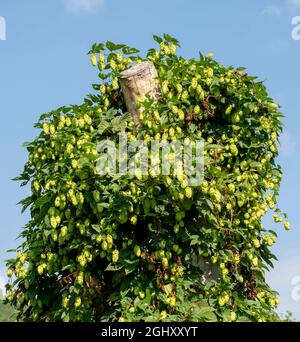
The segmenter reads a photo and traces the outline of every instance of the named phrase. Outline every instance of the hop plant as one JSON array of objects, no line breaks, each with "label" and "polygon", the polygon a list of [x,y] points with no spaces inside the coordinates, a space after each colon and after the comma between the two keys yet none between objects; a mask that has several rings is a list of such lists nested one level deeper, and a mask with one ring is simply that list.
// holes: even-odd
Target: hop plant
[{"label": "hop plant", "polygon": [[[107,43],[94,44],[89,54],[93,65],[98,66],[100,81],[92,86],[97,93],[88,95],[81,105],[62,107],[41,116],[35,127],[39,129],[38,137],[26,145],[29,155],[23,173],[16,179],[31,185],[31,194],[20,203],[30,212],[30,219],[22,233],[23,243],[17,248],[18,256],[7,261],[7,273],[11,280],[7,286],[7,301],[18,309],[20,320],[27,321],[197,321],[268,321],[274,317],[274,309],[278,303],[277,294],[266,283],[264,271],[272,265],[273,255],[268,248],[276,242],[275,232],[261,224],[262,217],[269,211],[274,211],[274,222],[283,222],[284,229],[290,229],[286,214],[281,212],[276,200],[282,176],[281,169],[276,160],[278,139],[282,126],[280,109],[269,96],[262,82],[257,82],[240,68],[226,67],[215,61],[212,54],[189,59],[175,55],[180,42],[166,34],[162,37],[153,36],[159,47],[150,49],[143,59],[138,51],[122,44]],[[117,175],[107,173],[108,165],[98,163],[101,153],[96,149],[100,140],[111,139],[118,146],[120,142],[117,137],[119,132],[126,132],[128,141],[143,140],[147,145],[154,141],[182,141],[186,145],[201,138],[205,143],[204,154],[205,162],[204,183],[191,187],[184,171],[165,176],[153,166],[147,176],[140,172]],[[138,130],[126,108],[125,101],[119,88],[120,72],[142,60],[151,60],[157,68],[160,93],[158,101],[148,98],[140,104],[143,108]],[[214,268],[217,274],[216,279],[208,279],[197,258]],[[176,163],[175,150],[168,161]],[[134,152],[132,160],[140,161],[138,152]]]}]

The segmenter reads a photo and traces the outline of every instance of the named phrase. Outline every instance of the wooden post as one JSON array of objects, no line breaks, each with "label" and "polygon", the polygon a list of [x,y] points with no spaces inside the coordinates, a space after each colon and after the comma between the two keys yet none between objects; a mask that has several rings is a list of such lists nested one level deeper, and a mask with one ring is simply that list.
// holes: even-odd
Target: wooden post
[{"label": "wooden post", "polygon": [[[136,127],[138,127],[140,123],[139,117],[143,110],[140,106],[140,102],[145,99],[145,95],[149,94],[152,98],[157,99],[160,94],[159,86],[157,78],[158,74],[156,69],[153,63],[149,61],[137,64],[121,73],[120,83],[124,96],[126,105],[128,112],[133,114]],[[198,255],[193,255],[192,257],[191,264],[201,269],[203,273],[201,280],[204,284],[211,280],[217,280],[219,277],[218,267],[214,264],[210,263],[209,259]]]},{"label": "wooden post", "polygon": [[192,259],[191,264],[196,267],[200,268],[203,273],[201,276],[201,281],[204,285],[205,284],[210,281],[213,280],[217,281],[219,277],[219,273],[218,268],[216,264],[212,264],[208,258],[194,254],[193,256],[192,254]]},{"label": "wooden post", "polygon": [[153,63],[149,61],[137,64],[121,73],[120,83],[124,96],[128,112],[133,113],[135,123],[138,127],[140,121],[139,117],[142,111],[140,107],[139,103],[144,100],[148,93],[154,99],[158,97],[159,93],[158,83],[157,76],[158,76],[157,71]]}]

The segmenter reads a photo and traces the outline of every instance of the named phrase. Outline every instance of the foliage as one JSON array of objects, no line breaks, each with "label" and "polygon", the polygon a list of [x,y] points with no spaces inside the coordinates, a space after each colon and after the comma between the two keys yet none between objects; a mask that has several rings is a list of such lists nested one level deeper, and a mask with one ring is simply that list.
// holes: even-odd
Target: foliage
[{"label": "foliage", "polygon": [[[176,56],[178,41],[167,34],[163,37],[153,36],[160,48],[149,50],[145,58],[138,56],[139,51],[122,44],[94,44],[90,52],[91,62],[99,71],[100,84],[92,84],[96,93],[87,96],[82,105],[63,107],[41,116],[36,126],[41,131],[35,140],[25,144],[30,156],[22,174],[17,179],[24,185],[31,183],[32,194],[21,202],[23,209],[29,208],[32,217],[20,235],[25,240],[17,250],[17,257],[7,261],[11,281],[7,286],[7,301],[17,308],[20,319],[26,321],[240,321],[268,321],[274,318],[274,309],[279,301],[275,292],[271,290],[265,280],[265,272],[276,258],[268,248],[275,243],[277,233],[263,226],[261,220],[268,210],[273,210],[275,222],[284,222],[284,228],[290,229],[285,214],[277,207],[276,198],[282,176],[281,169],[275,159],[278,153],[278,136],[282,128],[281,117],[278,107],[269,96],[263,83],[245,73],[244,68],[225,67],[214,60],[212,54],[190,59]],[[149,170],[149,175],[100,175],[96,167],[99,154],[96,147],[100,140],[108,138],[118,143],[117,134],[125,129],[129,141],[144,140],[148,145],[152,140],[185,141],[205,139],[205,180],[200,186],[190,187],[184,174],[165,176]],[[144,111],[141,117],[141,125],[138,131],[126,109],[119,83],[120,72],[144,60],[152,60],[158,71],[161,94],[158,102],[147,98],[143,103]],[[218,268],[219,280],[203,281],[202,270],[192,262],[193,256],[201,256]]]},{"label": "foliage", "polygon": [[288,311],[283,314],[273,313],[272,322],[297,322],[296,318],[294,316],[293,318],[292,312]]},{"label": "foliage", "polygon": [[0,300],[0,322],[12,322],[16,320],[16,311],[8,304],[4,304],[2,300]]}]

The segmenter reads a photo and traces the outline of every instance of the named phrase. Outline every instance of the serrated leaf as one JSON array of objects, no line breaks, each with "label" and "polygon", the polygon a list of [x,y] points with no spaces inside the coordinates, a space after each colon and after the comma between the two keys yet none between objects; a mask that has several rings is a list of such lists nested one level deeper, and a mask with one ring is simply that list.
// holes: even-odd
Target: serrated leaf
[{"label": "serrated leaf", "polygon": [[106,267],[105,271],[115,271],[119,270],[123,268],[123,266],[114,264],[112,263],[111,263]]},{"label": "serrated leaf", "polygon": [[93,224],[94,225],[91,225],[94,230],[99,233],[101,233],[101,226]]}]

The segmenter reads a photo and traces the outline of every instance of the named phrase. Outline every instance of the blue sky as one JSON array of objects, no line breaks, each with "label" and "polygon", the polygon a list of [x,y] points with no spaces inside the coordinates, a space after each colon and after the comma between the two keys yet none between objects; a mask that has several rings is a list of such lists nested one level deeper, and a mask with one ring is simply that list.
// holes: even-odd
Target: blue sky
[{"label": "blue sky", "polygon": [[[250,2],[235,0],[222,1],[218,0],[203,1],[189,0],[140,1],[134,0],[29,0],[25,1],[2,0],[0,6],[0,16],[6,20],[6,41],[0,40],[0,120],[2,131],[0,135],[2,158],[0,173],[1,190],[0,203],[1,216],[0,233],[0,287],[4,280],[6,270],[3,261],[7,257],[6,250],[17,245],[15,238],[29,217],[21,214],[16,203],[26,195],[26,191],[10,180],[20,172],[26,159],[26,151],[20,145],[35,136],[33,125],[41,114],[62,105],[79,102],[91,89],[91,83],[95,82],[97,75],[90,65],[86,52],[95,41],[111,40],[115,42],[124,42],[143,51],[154,45],[152,35],[167,32],[182,41],[180,53],[186,57],[196,57],[199,50],[205,53],[213,51],[216,59],[225,65],[246,66],[249,72],[264,80],[270,93],[283,108],[285,129],[282,140],[280,161],[283,167],[284,175],[279,201],[283,210],[288,212],[293,229],[287,233],[280,227],[275,227],[279,235],[278,242],[273,249],[279,260],[268,275],[269,283],[281,293],[280,311],[290,310],[300,319],[300,302],[291,298],[292,287],[291,283],[293,276],[300,276],[300,233],[299,200],[300,180],[298,167],[300,167],[299,139],[300,119],[299,85],[300,65],[300,42],[292,39],[292,18],[300,15],[300,0],[254,0]],[[266,223],[270,228],[274,227],[272,220],[267,218]]]}]

